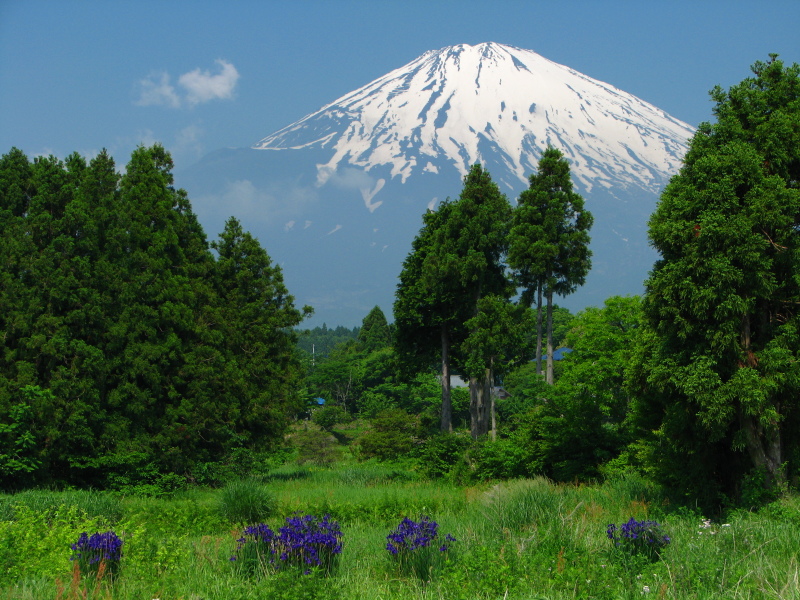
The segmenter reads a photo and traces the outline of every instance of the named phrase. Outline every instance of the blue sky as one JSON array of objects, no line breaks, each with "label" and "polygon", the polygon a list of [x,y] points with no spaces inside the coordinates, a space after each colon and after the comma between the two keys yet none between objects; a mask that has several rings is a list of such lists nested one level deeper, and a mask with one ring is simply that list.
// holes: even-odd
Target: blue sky
[{"label": "blue sky", "polygon": [[777,51],[788,62],[800,62],[800,3],[796,0],[763,3],[707,0],[683,1],[528,2],[418,1],[235,1],[225,2],[0,0],[0,152],[15,146],[31,155],[52,153],[62,158],[74,150],[90,157],[104,147],[123,165],[137,144],[159,141],[171,150],[178,166],[195,162],[203,154],[223,147],[244,147],[429,50],[453,44],[495,41],[534,50],[550,59],[628,91],[694,125],[711,117],[707,91],[717,83],[727,87],[748,76],[751,63]]}]

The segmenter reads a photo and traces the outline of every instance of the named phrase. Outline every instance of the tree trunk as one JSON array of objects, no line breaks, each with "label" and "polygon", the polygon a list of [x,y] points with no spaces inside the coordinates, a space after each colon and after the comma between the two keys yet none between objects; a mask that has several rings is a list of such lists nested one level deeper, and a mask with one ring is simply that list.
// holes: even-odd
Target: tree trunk
[{"label": "tree trunk", "polygon": [[480,414],[482,407],[482,386],[480,386],[477,377],[470,377],[469,380],[470,404],[470,427],[471,437],[476,440],[477,440],[480,435]]},{"label": "tree trunk", "polygon": [[536,327],[537,333],[536,356],[536,374],[542,376],[542,363],[541,359],[542,355],[542,287],[540,283],[537,287],[537,323]]},{"label": "tree trunk", "polygon": [[496,416],[496,394],[494,390],[494,384],[493,367],[494,357],[490,361],[490,368],[488,371],[490,405],[490,436],[492,441],[496,440],[497,431]]},{"label": "tree trunk", "polygon": [[552,316],[552,290],[548,287],[546,295],[547,303],[547,352],[546,375],[546,383],[552,385],[554,384],[553,369],[553,351],[552,328],[553,323]]},{"label": "tree trunk", "polygon": [[489,430],[489,410],[491,399],[491,389],[489,379],[489,374],[490,370],[486,368],[486,371],[482,377],[470,377],[470,403],[471,425],[471,435],[473,439],[477,439],[481,436],[487,434]]},{"label": "tree trunk", "polygon": [[[760,421],[757,416],[744,414],[743,408],[739,407],[739,413],[740,423],[746,434],[746,444],[751,461],[755,468],[764,472],[766,476],[765,484],[770,488],[782,484],[785,476],[782,469],[782,450],[780,426],[777,422],[771,423],[769,427],[765,427]],[[749,313],[742,316],[740,342],[744,356],[739,368],[757,368],[758,360],[751,347],[751,330]]]},{"label": "tree trunk", "polygon": [[452,432],[452,413],[451,390],[450,373],[449,350],[449,336],[446,326],[442,324],[441,331],[441,343],[442,347],[441,352],[442,361],[441,366],[442,408],[441,406],[441,432]]},{"label": "tree trunk", "polygon": [[766,479],[765,484],[769,487],[779,486],[784,480],[784,474],[782,468],[782,449],[780,429],[776,424],[766,429],[754,415],[744,415],[740,408],[740,421],[746,434],[746,442],[748,453],[755,468],[764,472]]}]

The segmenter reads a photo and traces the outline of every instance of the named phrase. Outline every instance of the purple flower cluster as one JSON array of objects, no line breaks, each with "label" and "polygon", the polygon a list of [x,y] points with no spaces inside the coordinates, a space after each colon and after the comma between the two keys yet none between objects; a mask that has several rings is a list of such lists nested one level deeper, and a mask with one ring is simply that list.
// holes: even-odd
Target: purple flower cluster
[{"label": "purple flower cluster", "polygon": [[[399,553],[405,553],[412,552],[419,548],[428,548],[437,537],[438,523],[431,521],[429,517],[423,516],[418,523],[408,518],[404,518],[397,528],[387,536],[386,550],[395,557]],[[444,552],[448,550],[448,543],[457,541],[452,535],[447,534],[444,543],[439,547],[439,551]]]},{"label": "purple flower cluster", "polygon": [[320,567],[327,571],[332,567],[336,555],[340,554],[342,550],[341,538],[342,534],[338,523],[326,515],[320,521],[312,515],[297,516],[286,518],[286,526],[280,528],[277,534],[266,524],[259,524],[246,528],[238,542],[236,553],[231,557],[232,561],[239,560],[241,554],[246,554],[249,549],[255,550],[259,561],[265,561],[274,569],[279,569],[284,565],[291,565],[306,568],[305,573],[310,573],[310,567]]},{"label": "purple flower cluster", "polygon": [[70,546],[74,553],[70,560],[77,561],[83,570],[95,572],[99,569],[101,563],[105,562],[107,570],[114,572],[119,564],[123,542],[112,530],[102,533],[95,533],[89,537],[88,532],[83,532],[76,543]]},{"label": "purple flower cluster", "polygon": [[670,537],[663,532],[658,522],[648,520],[638,521],[632,517],[628,522],[621,525],[609,524],[607,530],[607,536],[617,547],[627,551],[632,554],[643,553],[641,554],[657,555],[659,551],[670,543]]}]

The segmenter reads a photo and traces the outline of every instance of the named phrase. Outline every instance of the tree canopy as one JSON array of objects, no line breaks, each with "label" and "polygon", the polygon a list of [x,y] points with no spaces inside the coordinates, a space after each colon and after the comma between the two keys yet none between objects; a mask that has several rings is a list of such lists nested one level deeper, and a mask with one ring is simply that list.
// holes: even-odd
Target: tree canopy
[{"label": "tree canopy", "polygon": [[[788,473],[797,473],[800,378],[800,205],[800,66],[787,67],[773,55],[769,61],[755,63],[752,76],[726,91],[717,86],[711,93],[716,123],[702,123],[691,141],[684,165],[665,190],[649,223],[650,240],[661,256],[646,284],[644,310],[649,328],[647,352],[640,358],[636,381],[642,400],[643,424],[656,433],[653,448],[660,461],[664,478],[687,489],[715,483],[718,490],[730,493],[749,469],[762,473],[770,485],[782,482]],[[688,467],[669,475],[669,466],[679,463]]]},{"label": "tree canopy", "polygon": [[184,191],[173,188],[171,156],[159,145],[134,151],[123,175],[118,175],[113,159],[104,151],[88,163],[75,153],[62,162],[52,157],[29,160],[17,148],[0,158],[0,317],[4,353],[0,357],[0,422],[23,424],[36,442],[31,481],[102,485],[116,478],[144,472],[190,474],[205,463],[220,460],[236,448],[268,445],[278,439],[297,400],[293,328],[304,318],[284,286],[280,272],[261,247],[235,220],[230,220],[212,252]]},{"label": "tree canopy", "polygon": [[[505,273],[504,258],[511,207],[489,174],[479,165],[474,165],[465,177],[461,194],[456,201],[443,203],[438,210],[425,214],[423,227],[412,245],[412,251],[404,262],[395,302],[395,314],[398,336],[398,347],[403,355],[431,356],[439,351],[442,367],[442,431],[452,430],[449,393],[451,350],[463,342],[467,334],[466,322],[477,315],[481,298],[492,293],[508,299],[511,289]],[[479,436],[488,430],[488,412],[484,409],[490,398],[484,393],[488,384],[472,377],[470,384],[472,394],[473,436]],[[458,353],[453,356],[465,368],[466,362]]]},{"label": "tree canopy", "polygon": [[569,163],[558,149],[547,147],[539,161],[537,173],[530,176],[530,186],[520,194],[518,207],[514,210],[509,238],[508,263],[514,271],[516,282],[522,289],[522,303],[529,306],[537,299],[537,362],[541,354],[542,321],[541,300],[543,292],[547,300],[547,382],[553,384],[552,301],[553,293],[563,296],[573,293],[578,286],[583,285],[591,265],[591,252],[588,248],[590,238],[588,234],[594,219],[584,207],[583,197],[573,191]]}]

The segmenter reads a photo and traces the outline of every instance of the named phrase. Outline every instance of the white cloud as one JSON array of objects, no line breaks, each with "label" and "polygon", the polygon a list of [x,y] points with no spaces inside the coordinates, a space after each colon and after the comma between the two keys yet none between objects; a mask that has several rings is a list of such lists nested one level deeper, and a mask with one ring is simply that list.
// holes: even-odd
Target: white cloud
[{"label": "white cloud", "polygon": [[312,224],[312,221],[308,220],[306,220],[304,225],[304,229],[305,229],[309,228]]},{"label": "white cloud", "polygon": [[342,225],[338,224],[333,228],[333,229],[326,234],[326,236],[330,235],[342,229]]},{"label": "white cloud", "polygon": [[215,62],[222,68],[218,74],[211,74],[208,70],[202,71],[198,68],[190,72],[181,75],[178,81],[188,92],[187,101],[192,105],[216,99],[229,99],[233,97],[233,91],[240,76],[236,68],[230,63],[219,58]]},{"label": "white cloud", "polygon": [[179,108],[186,105],[193,106],[216,99],[232,99],[240,75],[234,65],[227,61],[218,58],[215,63],[220,67],[219,73],[213,74],[208,70],[197,69],[183,74],[178,79],[178,84],[187,92],[181,96],[171,82],[170,76],[167,72],[153,73],[146,78],[138,82],[139,97],[135,104],[142,106],[148,106],[159,105],[174,108]]},{"label": "white cloud", "polygon": [[158,74],[152,74],[147,78],[140,81],[139,86],[141,90],[139,100],[135,103],[140,106],[161,105],[176,108],[180,106],[181,102],[173,87],[170,83],[170,76],[165,72]]},{"label": "white cloud", "polygon": [[284,225],[284,230],[288,232],[289,231],[294,228],[294,227],[296,223],[294,220],[291,220]]}]

